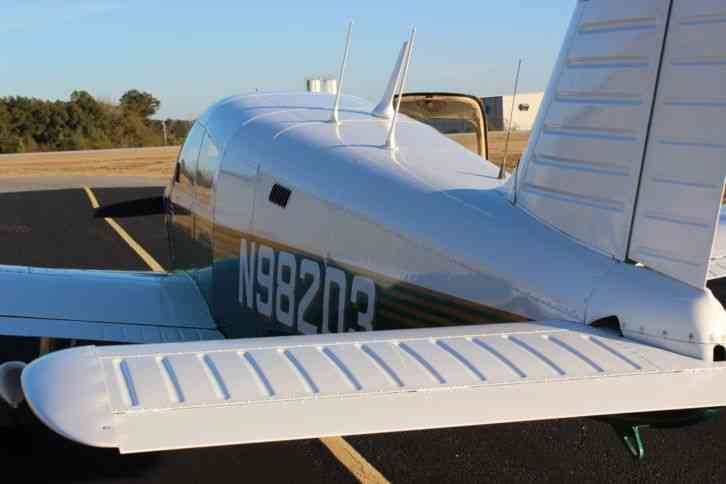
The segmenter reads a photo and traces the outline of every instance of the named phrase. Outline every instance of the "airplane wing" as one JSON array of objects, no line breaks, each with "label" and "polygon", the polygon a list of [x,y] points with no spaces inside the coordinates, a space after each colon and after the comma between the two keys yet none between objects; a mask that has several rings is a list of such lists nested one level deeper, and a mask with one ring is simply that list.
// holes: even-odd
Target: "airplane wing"
[{"label": "airplane wing", "polygon": [[147,272],[136,272],[50,269],[16,266],[0,266],[0,285],[3,289],[0,307],[0,335],[51,337],[135,343],[145,343],[218,339],[223,337],[216,327],[205,302],[191,278],[184,274],[167,274]]},{"label": "airplane wing", "polygon": [[338,334],[130,346],[82,347],[52,353],[30,364],[21,374],[22,389],[32,410],[49,427],[64,436],[88,445],[117,448],[124,453],[320,437],[586,416],[721,406],[726,403],[726,363],[705,362],[627,340],[612,333],[573,323],[543,322]]}]

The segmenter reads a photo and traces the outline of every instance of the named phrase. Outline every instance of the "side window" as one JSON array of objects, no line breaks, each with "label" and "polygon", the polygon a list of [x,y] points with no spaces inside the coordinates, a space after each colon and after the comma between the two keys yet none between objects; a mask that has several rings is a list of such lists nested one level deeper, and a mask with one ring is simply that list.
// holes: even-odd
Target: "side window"
[{"label": "side window", "polygon": [[210,204],[211,192],[214,177],[220,162],[220,151],[212,139],[209,134],[205,134],[199,154],[195,177],[195,181],[197,198],[201,203]]},{"label": "side window", "polygon": [[195,123],[187,136],[178,158],[174,176],[174,184],[170,193],[172,202],[171,237],[174,247],[175,267],[186,268],[189,262],[184,259],[185,253],[189,252],[188,241],[193,236],[194,224],[192,213],[194,206],[194,184],[200,147],[202,143],[205,129],[201,124]]},{"label": "side window", "polygon": [[209,262],[211,263],[211,244],[213,228],[213,186],[214,178],[220,162],[220,152],[210,136],[205,132],[204,139],[199,153],[199,157],[195,174],[195,197],[196,199],[194,213],[195,221],[195,239],[202,242],[209,246],[210,256]]},{"label": "side window", "polygon": [[177,181],[181,190],[187,191],[191,194],[193,190],[194,180],[196,173],[197,160],[205,131],[204,127],[200,123],[195,123],[187,136],[184,144],[178,159],[178,172]]}]

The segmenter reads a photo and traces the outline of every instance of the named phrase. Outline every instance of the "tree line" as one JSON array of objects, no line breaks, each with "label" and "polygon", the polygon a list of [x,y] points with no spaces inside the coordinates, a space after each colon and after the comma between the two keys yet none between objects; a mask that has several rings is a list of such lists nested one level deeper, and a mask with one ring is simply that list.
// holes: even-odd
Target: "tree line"
[{"label": "tree line", "polygon": [[[51,101],[15,96],[0,98],[0,153],[17,153],[43,151],[54,151],[159,146],[164,144],[162,120],[150,119],[159,109],[160,101],[149,93],[131,89],[121,97],[118,103],[97,99],[85,91],[74,91],[68,101]],[[192,121],[167,119],[165,123],[167,134],[167,145],[181,144],[191,126]]]}]

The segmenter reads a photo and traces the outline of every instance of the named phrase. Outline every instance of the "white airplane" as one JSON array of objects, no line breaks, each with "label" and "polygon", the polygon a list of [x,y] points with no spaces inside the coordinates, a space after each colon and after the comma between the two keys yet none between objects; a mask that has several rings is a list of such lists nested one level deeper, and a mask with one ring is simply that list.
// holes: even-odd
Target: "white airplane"
[{"label": "white airplane", "polygon": [[[726,226],[720,214],[726,167],[726,17],[720,0],[579,0],[526,152],[515,174],[501,181],[496,167],[424,123],[398,114],[414,40],[405,43],[382,101],[376,105],[352,96],[304,93],[260,93],[228,98],[214,105],[196,121],[182,149],[174,177],[161,200],[136,202],[100,210],[102,216],[166,212],[175,270],[169,274],[1,268],[0,334],[147,344],[77,347],[51,353],[25,366],[13,361],[2,366],[0,392],[12,406],[25,400],[36,416],[60,435],[85,444],[133,452],[585,416],[623,415],[624,439],[634,453],[643,456],[637,428],[646,423],[676,424],[701,418],[726,404],[726,312],[705,283],[726,276]],[[402,102],[430,124],[462,123],[442,114],[459,100],[442,95]],[[468,135],[481,150],[481,126]]]}]

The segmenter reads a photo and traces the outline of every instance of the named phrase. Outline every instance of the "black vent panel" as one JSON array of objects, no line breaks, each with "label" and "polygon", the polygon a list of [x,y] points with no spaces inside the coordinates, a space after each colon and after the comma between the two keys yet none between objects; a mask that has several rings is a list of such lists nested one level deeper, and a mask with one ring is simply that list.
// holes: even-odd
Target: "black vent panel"
[{"label": "black vent panel", "polygon": [[291,194],[291,190],[283,186],[278,184],[274,184],[270,192],[269,197],[269,201],[283,208],[287,206]]}]

